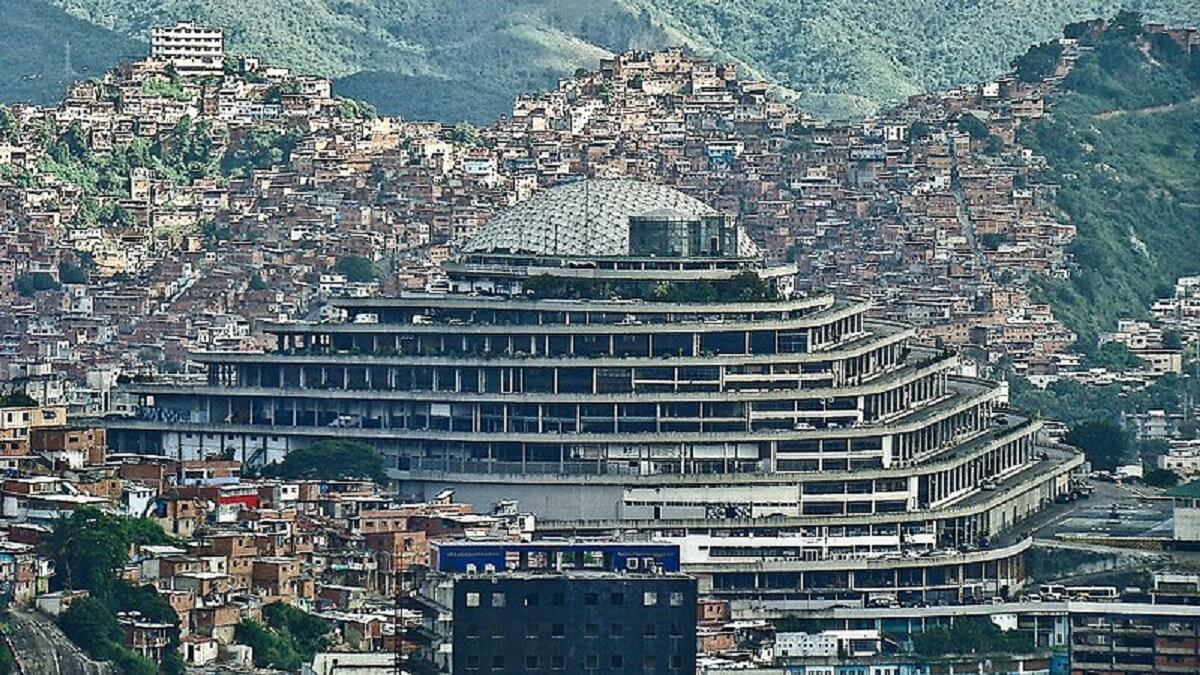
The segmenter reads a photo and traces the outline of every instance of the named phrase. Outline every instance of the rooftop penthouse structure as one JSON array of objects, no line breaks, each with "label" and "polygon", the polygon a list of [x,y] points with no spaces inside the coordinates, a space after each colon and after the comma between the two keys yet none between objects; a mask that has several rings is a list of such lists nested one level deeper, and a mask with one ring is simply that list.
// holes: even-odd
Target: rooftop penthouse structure
[{"label": "rooftop penthouse structure", "polygon": [[336,301],[344,321],[268,324],[279,345],[272,353],[198,353],[191,358],[207,367],[207,382],[187,386],[147,383],[131,385],[144,404],[137,418],[112,422],[110,437],[118,450],[161,453],[186,459],[229,448],[250,464],[277,460],[290,450],[324,438],[354,438],[378,447],[403,492],[423,499],[449,487],[476,504],[515,498],[539,517],[539,532],[610,537],[620,532],[683,542],[685,569],[705,569],[701,591],[767,592],[935,589],[958,597],[999,592],[1022,581],[1021,555],[1030,542],[1014,537],[999,545],[1015,523],[1069,490],[1069,474],[1082,458],[1068,449],[1038,446],[1039,423],[1001,409],[994,383],[954,375],[956,355],[911,345],[912,327],[867,317],[869,304],[855,299],[793,294],[794,267],[764,267],[754,245],[732,221],[688,195],[638,182],[593,180],[546,190],[487,224],[448,268],[451,293]]}]

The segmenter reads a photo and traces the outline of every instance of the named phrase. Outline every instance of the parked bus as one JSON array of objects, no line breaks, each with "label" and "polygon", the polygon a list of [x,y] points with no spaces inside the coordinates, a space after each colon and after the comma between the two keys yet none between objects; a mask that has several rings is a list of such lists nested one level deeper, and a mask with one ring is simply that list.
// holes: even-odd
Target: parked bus
[{"label": "parked bus", "polygon": [[1071,586],[1066,588],[1066,597],[1075,600],[1100,601],[1115,601],[1119,599],[1119,593],[1117,588],[1112,586]]}]

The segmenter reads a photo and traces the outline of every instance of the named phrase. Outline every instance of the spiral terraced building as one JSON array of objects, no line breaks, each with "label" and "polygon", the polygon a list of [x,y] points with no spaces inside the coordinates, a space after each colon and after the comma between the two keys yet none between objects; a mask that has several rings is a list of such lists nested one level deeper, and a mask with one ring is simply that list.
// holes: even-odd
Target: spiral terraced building
[{"label": "spiral terraced building", "polygon": [[1024,578],[1019,522],[1070,489],[1070,474],[1082,459],[1069,449],[1039,445],[1037,422],[1001,409],[996,384],[957,376],[954,354],[911,346],[912,328],[869,318],[867,303],[825,295],[793,297],[791,267],[763,268],[753,244],[733,222],[696,200],[664,187],[626,181],[587,181],[545,191],[486,225],[448,267],[452,293],[336,301],[346,320],[334,323],[276,323],[266,327],[279,341],[274,353],[199,353],[192,357],[207,367],[207,383],[132,385],[143,402],[139,416],[110,425],[116,449],[193,457],[232,447],[247,462],[275,461],[289,450],[323,438],[354,438],[378,447],[405,494],[423,498],[453,487],[461,499],[482,505],[510,498],[537,515],[541,535],[650,537],[680,542],[686,569],[700,576],[704,592],[812,598],[880,592],[922,600],[989,596],[1016,588]]}]

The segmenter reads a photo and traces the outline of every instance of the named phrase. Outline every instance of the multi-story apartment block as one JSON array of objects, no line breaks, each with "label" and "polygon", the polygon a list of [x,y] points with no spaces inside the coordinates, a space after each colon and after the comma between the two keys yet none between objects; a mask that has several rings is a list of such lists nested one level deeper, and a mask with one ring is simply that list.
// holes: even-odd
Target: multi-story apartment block
[{"label": "multi-story apartment block", "polygon": [[173,26],[156,28],[151,33],[151,58],[168,62],[180,76],[209,76],[222,74],[224,65],[224,38],[221,30],[209,28],[190,22],[179,22]]}]

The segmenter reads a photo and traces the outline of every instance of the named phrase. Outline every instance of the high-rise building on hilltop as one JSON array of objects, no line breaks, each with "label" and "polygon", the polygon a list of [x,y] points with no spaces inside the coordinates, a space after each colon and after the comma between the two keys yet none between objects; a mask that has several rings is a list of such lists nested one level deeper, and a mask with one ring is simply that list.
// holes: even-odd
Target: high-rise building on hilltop
[{"label": "high-rise building on hilltop", "polygon": [[151,39],[151,57],[170,63],[179,75],[187,77],[218,76],[223,73],[224,57],[224,42],[222,30],[209,28],[190,22],[180,22],[172,26],[153,29]]},{"label": "high-rise building on hilltop", "polygon": [[323,438],[354,438],[378,447],[404,492],[425,498],[449,487],[474,504],[514,499],[537,515],[539,532],[609,536],[631,534],[679,542],[686,570],[701,576],[701,592],[808,597],[876,593],[886,597],[981,597],[1015,590],[1024,580],[1019,521],[1070,490],[1070,473],[1083,460],[1068,448],[1039,446],[1037,422],[1000,408],[995,383],[955,376],[955,355],[912,345],[910,326],[867,318],[868,304],[851,298],[792,294],[792,267],[764,267],[753,243],[730,218],[675,190],[631,181],[591,180],[548,189],[490,221],[447,267],[451,293],[336,301],[346,320],[334,323],[275,323],[266,328],[279,339],[274,353],[200,353],[192,358],[208,367],[207,382],[193,386],[133,384],[144,403],[138,418],[111,425],[116,448],[189,458],[229,448],[250,463],[277,460],[289,450]]}]

